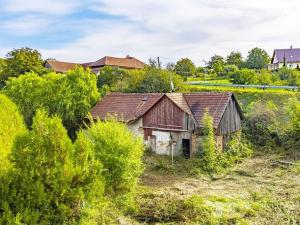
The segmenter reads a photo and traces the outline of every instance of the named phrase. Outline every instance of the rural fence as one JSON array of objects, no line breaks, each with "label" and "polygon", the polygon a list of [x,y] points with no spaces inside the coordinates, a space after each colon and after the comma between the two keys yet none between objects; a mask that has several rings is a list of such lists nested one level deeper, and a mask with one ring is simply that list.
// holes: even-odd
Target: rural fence
[{"label": "rural fence", "polygon": [[252,85],[234,84],[219,84],[207,83],[196,81],[191,81],[189,82],[185,82],[186,84],[193,85],[210,86],[227,87],[247,88],[256,88],[265,90],[266,89],[282,89],[295,91],[299,91],[300,89],[300,87],[298,86],[281,86],[263,85]]}]

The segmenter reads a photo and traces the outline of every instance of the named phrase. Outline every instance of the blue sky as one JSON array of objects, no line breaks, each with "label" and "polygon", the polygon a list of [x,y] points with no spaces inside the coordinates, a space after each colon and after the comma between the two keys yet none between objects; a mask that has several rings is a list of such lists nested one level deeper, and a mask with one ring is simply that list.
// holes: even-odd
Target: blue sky
[{"label": "blue sky", "polygon": [[177,60],[183,57],[189,57],[198,65],[204,64],[202,60],[208,60],[211,55],[218,54],[225,56],[231,51],[236,50],[240,51],[246,56],[248,50],[256,46],[265,48],[270,54],[274,48],[300,47],[300,13],[300,2],[296,0],[283,1],[279,0],[190,0],[90,0],[0,0],[0,57],[4,56],[8,50],[25,46],[38,49],[42,54],[44,58],[54,58],[60,60],[79,62],[94,61],[105,55],[122,56],[129,54],[146,61],[151,57],[161,56],[163,63]]}]

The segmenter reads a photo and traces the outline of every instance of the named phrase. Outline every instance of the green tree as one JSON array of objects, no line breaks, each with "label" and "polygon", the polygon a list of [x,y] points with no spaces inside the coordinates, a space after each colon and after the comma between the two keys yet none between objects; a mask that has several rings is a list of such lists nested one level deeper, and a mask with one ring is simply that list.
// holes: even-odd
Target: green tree
[{"label": "green tree", "polygon": [[100,160],[103,164],[104,169],[103,174],[106,180],[106,184],[105,188],[107,194],[117,199],[117,202],[126,207],[127,203],[130,207],[133,200],[132,198],[137,186],[138,178],[141,174],[143,170],[142,158],[144,147],[141,139],[135,137],[127,128],[126,124],[120,123],[113,119],[110,121],[97,121],[96,123],[92,123],[90,128],[86,131],[86,135],[90,140],[94,148],[96,158]]},{"label": "green tree", "polygon": [[239,70],[231,74],[232,82],[235,84],[257,84],[258,80],[258,76],[256,72],[253,70],[244,68]]},{"label": "green tree", "polygon": [[196,70],[195,64],[189,59],[187,58],[183,58],[176,62],[175,69],[175,71],[176,73],[185,77],[191,76],[195,74]]},{"label": "green tree", "polygon": [[213,55],[208,63],[208,67],[214,70],[217,74],[221,73],[224,69],[225,62],[223,57],[218,55],[214,55],[214,57]]},{"label": "green tree", "polygon": [[256,47],[249,51],[246,61],[246,64],[247,68],[252,69],[261,69],[265,68],[268,63],[270,62],[270,58],[268,54],[265,50]]},{"label": "green tree", "polygon": [[138,71],[130,71],[126,82],[128,85],[126,91],[131,92],[149,93],[158,92],[171,92],[173,88],[173,90],[181,90],[183,87],[183,81],[181,77],[173,72],[172,72],[165,70],[153,68],[149,68],[151,69],[147,69]]},{"label": "green tree", "polygon": [[104,85],[106,85],[110,87],[114,86],[118,81],[122,81],[126,75],[126,70],[121,69],[116,67],[104,66],[106,67],[101,68],[100,72],[97,78],[97,85],[100,90]]},{"label": "green tree", "polygon": [[43,67],[44,62],[41,57],[41,54],[36,50],[28,48],[22,48],[18,49],[15,49],[7,53],[6,57],[5,58],[5,65],[1,73],[1,82],[7,81],[6,80],[10,77],[17,77],[21,75],[31,71],[36,73],[40,75],[45,72],[46,69]]},{"label": "green tree", "polygon": [[230,77],[234,74],[239,71],[238,67],[234,65],[225,65],[223,71],[218,74],[221,76],[223,76]]},{"label": "green tree", "polygon": [[241,67],[243,63],[243,58],[241,53],[237,51],[235,51],[237,52],[233,51],[227,56],[226,61],[226,63],[229,65],[234,65],[238,67],[238,68],[242,68]]},{"label": "green tree", "polygon": [[[95,159],[90,144],[81,132],[74,146],[68,136],[66,131],[58,117],[49,118],[44,111],[38,111],[34,119],[31,131],[17,138],[12,151],[12,161],[14,165],[14,169],[10,175],[11,179],[7,189],[7,193],[0,192],[2,209],[9,210],[12,217],[19,216],[22,223],[29,224],[63,224],[75,222],[79,220],[81,211],[91,196],[95,195],[101,197],[104,189],[104,185],[101,175],[102,167],[99,161]],[[9,224],[9,217],[2,217],[1,219],[3,224]],[[6,211],[3,215],[9,215]]]},{"label": "green tree", "polygon": [[265,69],[263,69],[259,71],[258,75],[258,79],[257,83],[263,85],[268,85],[272,84],[272,74],[269,70]]},{"label": "green tree", "polygon": [[203,136],[204,136],[200,143],[201,143],[201,155],[203,162],[203,167],[206,171],[211,173],[216,171],[217,167],[217,155],[215,137],[213,125],[213,119],[209,114],[208,110],[207,109],[202,119],[203,127]]},{"label": "green tree", "polygon": [[10,164],[8,158],[11,152],[11,150],[15,137],[25,132],[26,130],[24,122],[22,116],[21,116],[17,107],[9,98],[2,94],[0,94],[0,175],[6,171],[10,169]]},{"label": "green tree", "polygon": [[52,115],[59,115],[62,119],[64,124],[72,137],[74,136],[76,131],[79,127],[83,119],[97,101],[99,97],[99,94],[96,83],[96,76],[89,70],[85,70],[81,67],[77,67],[76,69],[70,70],[63,76],[61,74],[57,74],[53,72],[40,76],[33,72],[22,75],[17,78],[13,78],[8,81],[4,91],[19,107],[25,119],[26,123],[30,126],[33,117],[37,109],[44,108]]},{"label": "green tree", "polygon": [[3,76],[3,72],[6,66],[6,62],[4,58],[0,58],[0,89],[5,85],[3,79],[4,81]]}]

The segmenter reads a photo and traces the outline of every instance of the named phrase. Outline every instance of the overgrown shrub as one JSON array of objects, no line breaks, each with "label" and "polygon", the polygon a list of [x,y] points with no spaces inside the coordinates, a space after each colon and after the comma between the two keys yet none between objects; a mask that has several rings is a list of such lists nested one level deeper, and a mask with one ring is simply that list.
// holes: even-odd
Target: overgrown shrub
[{"label": "overgrown shrub", "polygon": [[88,205],[92,198],[97,198],[100,202],[104,188],[104,184],[101,174],[102,167],[100,162],[96,160],[90,144],[85,138],[83,133],[79,134],[76,142],[73,146],[61,121],[58,117],[49,118],[44,111],[38,111],[33,121],[32,130],[22,135],[17,137],[13,147],[11,159],[14,165],[14,169],[9,174],[5,188],[0,190],[1,208],[3,212],[0,212],[0,222],[3,224],[14,224],[17,218],[21,222],[27,224],[64,224],[79,221],[82,209]]},{"label": "overgrown shrub", "polygon": [[286,143],[285,147],[288,149],[296,149],[300,148],[300,101],[296,98],[290,98],[287,102],[286,106],[285,111],[289,117],[289,121],[288,130],[286,136]]},{"label": "overgrown shrub", "polygon": [[215,136],[213,126],[213,120],[207,111],[206,111],[203,117],[203,133],[204,137],[200,140],[200,148],[201,166],[205,171],[210,173],[219,172],[223,169],[227,168],[233,165],[243,159],[243,158],[251,156],[252,152],[252,147],[251,145],[244,136],[241,131],[237,132],[230,137],[229,143],[227,143],[226,147],[223,151],[216,146]]},{"label": "overgrown shrub", "polygon": [[25,132],[26,130],[24,122],[22,116],[21,116],[17,107],[9,98],[2,94],[0,94],[0,175],[9,169],[10,165],[8,158],[10,154],[13,143],[16,136]]},{"label": "overgrown shrub", "polygon": [[144,68],[146,69],[135,71],[137,70],[128,71],[128,76],[124,80],[125,84],[123,83],[123,87],[120,87],[121,90],[125,90],[127,92],[134,92],[145,93],[158,92],[163,93],[172,91],[172,89],[177,91],[182,90],[183,86],[183,80],[181,76],[169,71],[161,69],[155,68]]},{"label": "overgrown shrub", "polygon": [[68,130],[69,134],[74,137],[76,132],[84,118],[99,98],[99,94],[96,83],[96,76],[89,70],[85,70],[81,67],[78,67],[63,74],[50,73],[40,76],[33,72],[22,75],[17,78],[12,78],[8,81],[4,91],[19,107],[21,112],[23,115],[28,126],[32,124],[32,119],[37,109],[44,108],[52,115],[57,115],[61,117],[64,125]]},{"label": "overgrown shrub", "polygon": [[280,146],[282,142],[282,138],[281,138],[285,128],[279,126],[279,119],[277,113],[278,110],[275,104],[271,101],[265,103],[259,100],[251,104],[251,110],[247,117],[246,132],[252,143],[258,146],[270,146],[268,147],[276,146]]},{"label": "overgrown shrub", "polygon": [[207,171],[209,172],[213,172],[217,170],[217,152],[215,138],[213,124],[213,119],[209,114],[207,110],[204,115],[202,120],[203,124],[203,138],[201,142],[201,156],[203,163],[202,167]]},{"label": "overgrown shrub", "polygon": [[121,204],[126,209],[127,207],[131,208],[133,205],[133,198],[137,184],[139,175],[143,172],[142,158],[144,147],[142,141],[134,136],[127,128],[126,124],[120,123],[114,120],[108,121],[100,121],[91,124],[91,127],[86,132],[86,134],[94,148],[96,158],[102,162],[104,171],[103,172],[106,182],[105,190],[107,194],[115,198],[116,202]]},{"label": "overgrown shrub", "polygon": [[222,163],[222,167],[225,168],[229,167],[240,161],[244,158],[249,157],[252,155],[253,151],[252,145],[251,144],[246,138],[244,134],[240,131],[239,131],[232,135],[232,136],[226,146],[222,155],[218,157],[221,165]]}]

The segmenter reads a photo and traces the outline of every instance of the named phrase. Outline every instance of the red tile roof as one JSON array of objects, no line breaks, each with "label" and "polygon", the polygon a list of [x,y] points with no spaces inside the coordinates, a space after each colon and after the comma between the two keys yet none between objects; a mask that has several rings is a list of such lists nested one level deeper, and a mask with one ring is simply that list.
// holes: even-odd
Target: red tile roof
[{"label": "red tile roof", "polygon": [[[203,127],[202,118],[206,109],[207,108],[214,121],[214,127],[217,128],[227,105],[232,96],[234,98],[233,94],[228,92],[220,93],[215,93],[209,92],[207,93],[193,93],[189,94],[175,93],[168,94],[156,93],[112,93],[106,96],[92,109],[91,114],[94,119],[98,118],[103,119],[109,115],[116,115],[118,119],[125,122],[129,122],[137,119],[142,116],[160,100],[163,96],[167,96],[171,100],[184,111],[193,116],[197,127]],[[243,115],[238,105],[242,118]]]},{"label": "red tile roof", "polygon": [[118,119],[125,122],[129,122],[135,120],[141,116],[153,106],[158,100],[164,96],[164,94],[154,93],[155,94],[144,93],[146,94],[124,93],[112,93],[107,95],[92,109],[91,114],[94,119],[104,119],[108,116],[117,116]]},{"label": "red tile roof", "polygon": [[127,69],[140,69],[144,68],[145,64],[139,60],[133,57],[128,56],[124,58],[120,58],[114,57],[106,56],[94,62],[81,63],[76,63],[66,62],[54,60],[47,60],[45,66],[52,69],[56,72],[64,73],[65,72],[71,69],[74,69],[76,65],[81,66],[85,68],[90,67],[95,73],[99,73],[100,67],[107,66],[114,66]]},{"label": "red tile roof", "polygon": [[203,92],[201,93],[196,93],[184,94],[186,100],[197,122],[197,126],[202,127],[203,127],[202,119],[204,114],[206,110],[207,109],[210,115],[213,117],[214,127],[217,128],[220,121],[228,103],[232,96],[232,93],[228,92],[221,93],[207,92]]},{"label": "red tile roof", "polygon": [[48,68],[52,69],[56,72],[63,73],[69,70],[73,69],[77,66],[80,66],[80,64],[75,63],[65,62],[54,60],[48,60],[47,59],[45,67],[46,66]]},{"label": "red tile roof", "polygon": [[123,68],[136,69],[140,69],[144,68],[145,64],[139,60],[133,57],[118,58],[116,57],[106,56],[89,65],[91,68],[96,67],[111,66],[115,66]]}]

